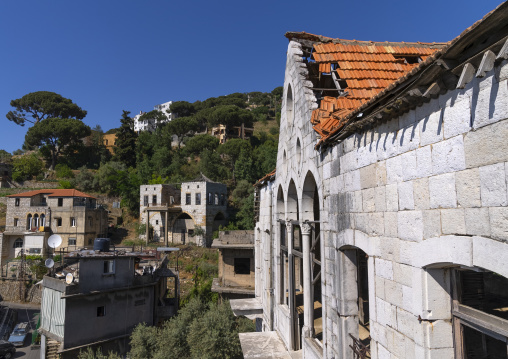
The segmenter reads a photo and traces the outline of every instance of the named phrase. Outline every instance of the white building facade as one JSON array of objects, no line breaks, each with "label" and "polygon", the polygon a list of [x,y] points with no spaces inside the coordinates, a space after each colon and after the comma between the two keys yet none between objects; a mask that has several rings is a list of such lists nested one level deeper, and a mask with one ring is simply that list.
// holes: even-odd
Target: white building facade
[{"label": "white building facade", "polygon": [[[253,358],[267,348],[273,352],[265,357],[275,357],[276,348],[291,352],[301,351],[302,358],[435,358],[508,357],[508,344],[508,223],[508,31],[503,27],[508,21],[508,4],[504,3],[447,45],[357,42],[326,38],[303,33],[289,33],[280,134],[276,173],[266,177],[256,184],[259,210],[255,231],[256,298],[263,308],[263,333],[240,334],[245,358]],[[357,96],[357,79],[348,77],[347,69],[360,65],[343,58],[360,52],[371,69],[383,62],[385,67],[405,69],[370,98],[346,109],[341,101]],[[339,93],[332,101],[315,85],[323,76],[331,76],[329,92]],[[396,59],[390,64],[382,58],[388,54]],[[319,53],[330,54],[320,60]]]},{"label": "white building facade", "polygon": [[[140,113],[133,117],[134,123],[134,131],[138,133],[143,131],[147,131],[152,132],[156,129],[156,119],[147,119],[141,120],[140,117],[146,113],[140,110]],[[171,113],[169,112],[172,101],[168,101],[168,102],[154,106],[154,110],[162,112],[165,115],[166,119],[163,123],[171,121],[173,117]]]}]

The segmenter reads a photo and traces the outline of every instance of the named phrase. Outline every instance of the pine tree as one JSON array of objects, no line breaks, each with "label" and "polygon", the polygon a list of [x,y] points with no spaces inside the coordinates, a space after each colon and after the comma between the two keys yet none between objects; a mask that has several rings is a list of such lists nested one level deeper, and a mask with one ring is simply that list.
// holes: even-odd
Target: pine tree
[{"label": "pine tree", "polygon": [[128,167],[136,167],[136,140],[137,136],[133,129],[133,119],[129,116],[130,112],[124,110],[122,116],[121,120],[121,125],[119,129],[116,134],[116,139],[114,160],[124,163]]}]

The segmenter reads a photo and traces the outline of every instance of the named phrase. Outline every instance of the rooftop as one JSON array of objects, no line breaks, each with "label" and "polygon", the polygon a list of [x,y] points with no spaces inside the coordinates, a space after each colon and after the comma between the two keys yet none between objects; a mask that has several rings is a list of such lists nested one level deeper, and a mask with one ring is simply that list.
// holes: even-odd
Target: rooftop
[{"label": "rooftop", "polygon": [[50,197],[78,197],[91,198],[95,199],[95,197],[79,191],[75,189],[43,189],[39,190],[35,190],[16,194],[8,195],[7,197],[15,198],[16,197],[32,197],[36,195],[42,194],[46,194]]}]

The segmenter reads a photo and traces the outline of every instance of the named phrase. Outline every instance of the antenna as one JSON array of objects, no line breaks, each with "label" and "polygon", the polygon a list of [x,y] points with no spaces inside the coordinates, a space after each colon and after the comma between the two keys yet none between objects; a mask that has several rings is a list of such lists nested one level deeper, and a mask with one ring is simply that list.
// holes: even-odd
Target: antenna
[{"label": "antenna", "polygon": [[65,277],[66,279],[65,280],[67,284],[69,284],[73,283],[74,279],[74,277],[72,273],[67,273],[66,277]]},{"label": "antenna", "polygon": [[62,244],[62,237],[57,234],[53,234],[55,235],[51,235],[48,239],[48,243],[49,247],[54,248],[54,249],[58,247]]},{"label": "antenna", "polygon": [[48,268],[53,268],[54,264],[55,264],[53,259],[48,258],[48,259],[45,260],[45,266]]}]

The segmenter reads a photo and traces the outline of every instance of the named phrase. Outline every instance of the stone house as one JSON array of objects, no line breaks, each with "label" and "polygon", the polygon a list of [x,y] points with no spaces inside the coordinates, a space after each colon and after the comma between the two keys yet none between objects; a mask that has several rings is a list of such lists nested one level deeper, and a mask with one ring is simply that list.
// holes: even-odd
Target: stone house
[{"label": "stone house", "polygon": [[1,243],[0,250],[0,268],[10,259],[15,258],[23,248],[27,254],[37,254],[46,255],[47,249],[47,238],[52,234],[59,234],[62,238],[62,243],[60,247],[70,250],[93,246],[93,240],[97,237],[103,237],[107,235],[108,212],[98,204],[96,198],[74,189],[41,189],[7,196],[6,230],[0,236]]},{"label": "stone house", "polygon": [[[209,246],[211,244],[213,231],[219,230],[219,226],[227,224],[227,187],[223,184],[212,181],[202,174],[197,178],[188,182],[182,182],[180,190],[169,184],[149,185],[142,185],[140,189],[140,222],[145,224],[148,217],[150,225],[146,228],[145,240],[161,241],[175,243],[192,243]],[[200,227],[204,233],[195,235],[195,230]]]},{"label": "stone house", "polygon": [[250,139],[254,133],[254,129],[252,128],[245,127],[243,122],[241,126],[236,126],[228,127],[222,124],[216,127],[212,127],[211,131],[211,135],[219,139],[219,144],[223,144],[227,142],[227,140],[235,138],[244,139]]},{"label": "stone house", "polygon": [[254,248],[254,231],[244,230],[235,230],[233,231],[220,231],[218,238],[214,239],[211,247],[217,249],[219,254],[218,263],[218,278],[214,278],[212,285],[212,291],[218,293],[221,300],[232,299],[249,298],[254,297],[255,277]]},{"label": "stone house", "polygon": [[303,358],[507,358],[508,326],[508,183],[508,5],[506,1],[447,44],[368,42],[335,39],[303,33],[287,33],[288,46],[276,173],[268,175],[257,183],[256,198],[259,205],[255,230],[256,298],[263,308],[263,332],[239,334],[245,358],[262,357],[290,357],[288,352],[299,351]]},{"label": "stone house", "polygon": [[[45,358],[46,348],[50,342],[55,346],[60,358],[76,358],[80,351],[91,345],[94,349],[101,348],[104,353],[113,352],[124,354],[128,351],[130,336],[135,326],[141,323],[155,325],[177,314],[178,306],[178,275],[176,270],[168,268],[168,256],[159,261],[145,253],[99,252],[88,250],[71,252],[66,259],[67,266],[53,275],[44,276],[42,284],[41,325],[39,329],[41,336],[41,358]],[[169,278],[175,278],[176,287],[168,288]],[[168,289],[174,295],[167,298]]]}]

